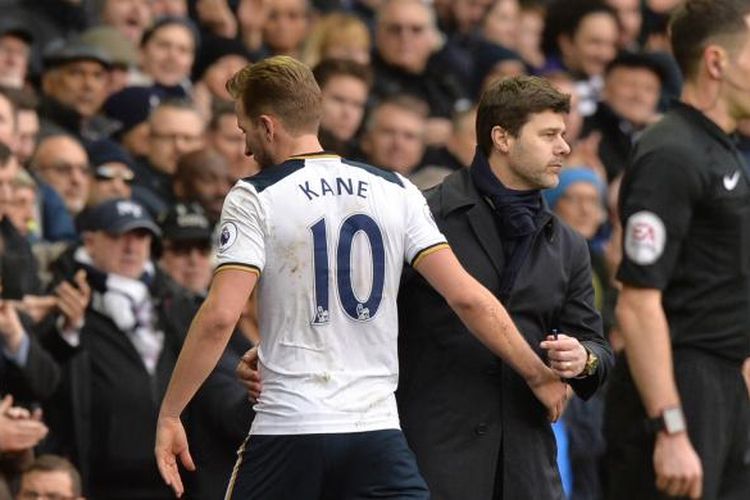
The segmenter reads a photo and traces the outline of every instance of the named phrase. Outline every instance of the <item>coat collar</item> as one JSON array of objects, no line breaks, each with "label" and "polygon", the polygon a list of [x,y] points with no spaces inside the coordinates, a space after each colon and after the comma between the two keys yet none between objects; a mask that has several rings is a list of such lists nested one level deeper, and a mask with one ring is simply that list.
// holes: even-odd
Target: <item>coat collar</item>
[{"label": "coat collar", "polygon": [[[491,261],[493,266],[498,274],[502,272],[504,261],[502,243],[496,225],[495,217],[488,202],[483,200],[474,183],[469,168],[455,172],[444,179],[440,189],[440,212],[441,218],[446,219],[453,213],[460,210],[465,211],[467,220],[478,242]],[[553,232],[556,218],[550,211],[543,198],[543,209],[539,212],[537,225],[549,240]]]}]

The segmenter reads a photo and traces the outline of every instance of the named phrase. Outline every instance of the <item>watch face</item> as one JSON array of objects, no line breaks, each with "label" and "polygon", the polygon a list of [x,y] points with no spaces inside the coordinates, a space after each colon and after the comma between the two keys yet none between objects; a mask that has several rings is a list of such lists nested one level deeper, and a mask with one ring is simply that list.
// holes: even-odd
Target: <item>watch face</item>
[{"label": "watch face", "polygon": [[686,426],[683,413],[680,408],[669,408],[663,412],[662,416],[665,429],[668,434],[673,434],[681,432],[685,430]]},{"label": "watch face", "polygon": [[587,375],[593,375],[596,371],[598,367],[599,361],[598,357],[592,352],[590,352],[585,367],[585,371]]}]

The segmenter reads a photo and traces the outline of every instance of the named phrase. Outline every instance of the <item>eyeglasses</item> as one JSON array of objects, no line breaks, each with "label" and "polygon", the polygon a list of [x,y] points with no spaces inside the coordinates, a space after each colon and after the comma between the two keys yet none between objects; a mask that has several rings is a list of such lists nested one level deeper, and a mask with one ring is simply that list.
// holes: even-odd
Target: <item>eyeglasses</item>
[{"label": "eyeglasses", "polygon": [[416,36],[420,35],[426,32],[428,28],[428,25],[418,24],[406,24],[392,23],[384,25],[384,29],[389,35],[396,36],[403,34],[410,34]]},{"label": "eyeglasses", "polygon": [[179,141],[185,144],[196,144],[201,141],[202,141],[203,137],[202,135],[196,135],[173,133],[159,133],[152,130],[151,137],[156,140],[163,142],[170,142],[174,143]]},{"label": "eyeglasses", "polygon": [[89,176],[91,173],[91,167],[87,164],[75,164],[64,162],[40,167],[40,170],[53,170],[57,175],[71,176],[74,172],[85,176]]},{"label": "eyeglasses", "polygon": [[110,181],[119,179],[127,183],[132,183],[135,176],[133,172],[129,169],[125,170],[104,165],[96,168],[95,173],[95,179],[102,181]]},{"label": "eyeglasses", "polygon": [[61,494],[53,493],[41,493],[33,491],[23,491],[19,493],[19,498],[25,500],[76,500],[80,497],[74,496],[70,496]]}]

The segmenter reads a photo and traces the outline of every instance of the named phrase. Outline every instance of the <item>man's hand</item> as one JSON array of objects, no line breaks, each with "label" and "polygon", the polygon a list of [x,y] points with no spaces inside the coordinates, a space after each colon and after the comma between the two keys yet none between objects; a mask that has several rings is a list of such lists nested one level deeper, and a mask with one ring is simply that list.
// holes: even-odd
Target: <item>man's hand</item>
[{"label": "man's hand", "polygon": [[547,409],[548,413],[548,419],[552,422],[557,421],[561,416],[566,406],[569,395],[568,390],[568,385],[562,382],[559,377],[553,371],[548,369],[544,377],[536,381],[527,382],[536,397]]},{"label": "man's hand", "polygon": [[748,396],[750,399],[750,358],[747,358],[743,364],[742,371],[743,376],[745,381],[748,392]]},{"label": "man's hand", "polygon": [[172,488],[179,499],[185,491],[180,476],[177,463],[177,456],[185,468],[191,471],[195,471],[195,465],[189,452],[187,439],[183,425],[178,417],[159,416],[157,427],[155,453],[157,463],[160,473],[166,484]]},{"label": "man's hand", "polygon": [[260,375],[258,369],[258,362],[257,345],[247,351],[242,357],[236,368],[236,375],[239,381],[245,386],[248,391],[250,400],[256,402],[260,396],[261,390],[261,384]]},{"label": "man's hand", "polygon": [[656,440],[653,459],[656,478],[656,487],[671,496],[688,496],[692,499],[701,498],[702,494],[703,474],[701,462],[685,431],[671,436],[659,431]]},{"label": "man's hand", "polygon": [[75,286],[66,281],[61,282],[55,289],[55,295],[57,299],[57,306],[65,318],[63,327],[65,331],[82,328],[84,320],[85,312],[91,297],[91,289],[86,279],[86,272],[82,269],[77,271],[73,279]]},{"label": "man's hand", "polygon": [[32,295],[24,295],[24,296],[21,302],[17,304],[18,310],[28,315],[34,323],[37,323],[53,312],[55,310],[57,303],[56,297],[49,295],[40,296]]},{"label": "man's hand", "polygon": [[2,300],[0,303],[0,344],[9,352],[15,354],[19,349],[25,334],[17,312],[13,304],[7,300]]},{"label": "man's hand", "polygon": [[0,452],[21,452],[32,448],[38,444],[48,433],[48,429],[44,424],[40,422],[36,415],[32,416],[26,409],[12,407],[13,401],[12,396],[8,395],[0,402]]},{"label": "man's hand", "polygon": [[206,26],[215,35],[226,38],[235,38],[238,31],[237,21],[227,1],[228,0],[198,0],[195,6],[199,21]]},{"label": "man's hand", "polygon": [[584,371],[588,357],[588,353],[581,343],[574,337],[560,334],[556,340],[553,336],[548,336],[545,341],[541,342],[540,347],[547,351],[551,368],[559,377],[566,378],[573,378],[578,376]]}]

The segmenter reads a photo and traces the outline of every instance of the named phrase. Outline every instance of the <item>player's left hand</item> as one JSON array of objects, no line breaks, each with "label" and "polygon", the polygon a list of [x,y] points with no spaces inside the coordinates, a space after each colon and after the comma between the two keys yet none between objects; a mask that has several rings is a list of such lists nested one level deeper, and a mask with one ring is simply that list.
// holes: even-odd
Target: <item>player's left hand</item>
[{"label": "player's left hand", "polygon": [[559,376],[566,379],[573,378],[580,375],[584,370],[588,356],[588,353],[581,343],[575,337],[571,337],[563,334],[559,334],[556,340],[553,336],[548,336],[546,340],[541,342],[540,347],[547,351],[551,369]]},{"label": "player's left hand", "polygon": [[156,459],[160,474],[168,486],[172,488],[178,498],[184,493],[184,489],[179,472],[177,462],[177,456],[185,468],[190,471],[195,471],[195,466],[189,451],[187,439],[183,425],[178,417],[159,416],[157,426],[155,452]]},{"label": "player's left hand", "polygon": [[258,360],[257,345],[247,351],[242,357],[236,368],[236,375],[239,381],[245,386],[248,391],[251,401],[257,401],[261,392],[261,385],[260,374],[258,368]]}]

